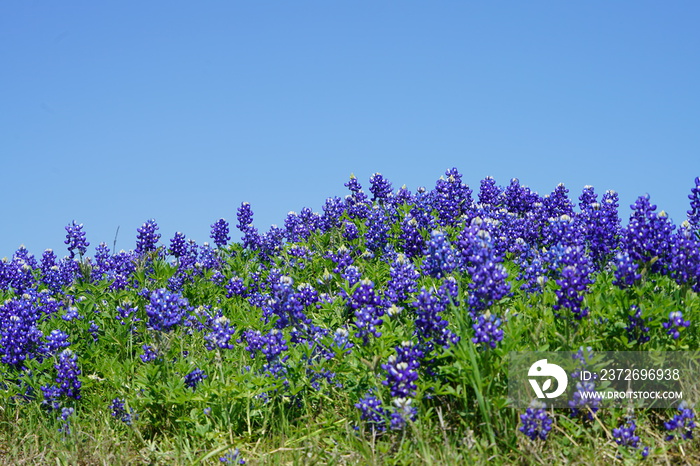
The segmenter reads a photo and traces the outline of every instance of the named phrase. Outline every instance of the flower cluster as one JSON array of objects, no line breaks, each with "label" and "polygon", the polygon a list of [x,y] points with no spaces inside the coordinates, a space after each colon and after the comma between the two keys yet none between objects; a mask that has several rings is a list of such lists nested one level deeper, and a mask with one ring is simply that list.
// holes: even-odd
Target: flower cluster
[{"label": "flower cluster", "polygon": [[151,251],[155,251],[157,243],[161,236],[157,231],[159,227],[154,219],[148,219],[141,227],[137,229],[137,235],[136,254],[143,254]]},{"label": "flower cluster", "polygon": [[205,372],[199,368],[196,368],[193,370],[184,377],[184,382],[186,386],[195,390],[198,384],[202,382],[204,378],[207,378],[207,374],[203,373]]},{"label": "flower cluster", "polygon": [[438,295],[428,292],[425,288],[421,288],[416,300],[413,304],[416,317],[414,334],[417,338],[421,349],[425,355],[429,354],[437,347],[447,348],[452,345],[456,344],[459,340],[458,336],[448,329],[449,321],[442,317],[442,313],[446,310],[449,299],[444,292]]},{"label": "flower cluster", "polygon": [[632,286],[641,278],[641,274],[637,273],[639,265],[633,261],[629,254],[625,252],[618,252],[615,256],[614,262],[615,266],[615,279],[612,283],[622,289]]},{"label": "flower cluster", "polygon": [[630,309],[630,313],[628,317],[629,324],[625,327],[627,334],[628,341],[635,341],[639,344],[647,343],[650,339],[649,333],[650,329],[648,325],[652,320],[651,316],[645,320],[642,316],[642,312],[636,305],[632,305]]},{"label": "flower cluster", "polygon": [[589,259],[584,253],[582,247],[578,246],[576,247],[567,247],[564,252],[561,259],[563,266],[560,277],[556,282],[560,287],[555,292],[557,296],[557,302],[554,306],[554,310],[558,311],[563,308],[569,309],[574,315],[575,319],[580,320],[589,314],[588,308],[582,308],[583,296],[588,286],[593,282],[589,275],[592,271],[592,266]]},{"label": "flower cluster", "polygon": [[242,465],[247,464],[245,460],[242,456],[238,448],[233,450],[229,450],[224,456],[219,457],[219,462],[226,464],[235,464]]},{"label": "flower cluster", "polygon": [[501,262],[501,257],[495,249],[490,235],[487,230],[479,229],[473,227],[464,230],[459,241],[462,254],[465,258],[466,268],[472,279],[469,285],[470,292],[468,300],[469,313],[474,319],[479,314],[507,295],[510,290],[510,285],[506,280],[508,274]]},{"label": "flower cluster", "polygon": [[541,440],[546,440],[548,435],[551,430],[553,421],[546,410],[546,406],[543,402],[535,401],[527,408],[525,413],[520,415],[520,419],[522,424],[519,430],[521,432],[532,440],[540,439]]},{"label": "flower cluster", "polygon": [[485,344],[492,348],[496,348],[497,344],[503,339],[503,330],[499,328],[501,324],[501,319],[492,314],[488,313],[477,316],[477,322],[472,326],[475,332],[475,336],[471,341],[476,345]]},{"label": "flower cluster", "polygon": [[438,278],[443,278],[452,272],[458,266],[457,257],[446,236],[442,231],[437,230],[432,232],[430,241],[428,243],[423,264],[424,274]]},{"label": "flower cluster", "polygon": [[114,417],[127,425],[131,425],[133,420],[134,414],[134,408],[127,410],[125,404],[125,400],[121,398],[114,398],[109,407],[110,408],[112,417]]},{"label": "flower cluster", "polygon": [[149,298],[150,302],[146,306],[146,314],[149,319],[149,326],[155,330],[166,332],[170,331],[176,326],[181,324],[189,310],[189,305],[187,299],[182,297],[180,294],[171,292],[166,289],[162,288],[151,293]]},{"label": "flower cluster", "polygon": [[248,344],[246,349],[250,354],[253,359],[259,350],[265,357],[267,362],[263,367],[263,371],[273,376],[280,377],[287,373],[284,364],[290,355],[281,356],[283,352],[288,350],[287,342],[282,333],[278,329],[273,329],[267,334],[263,334],[257,330],[250,330],[244,331],[242,337]]},{"label": "flower cluster", "polygon": [[680,336],[680,331],[682,328],[686,328],[690,326],[690,320],[683,320],[683,313],[680,311],[671,311],[669,314],[668,321],[662,323],[663,328],[667,329],[667,334],[671,335],[674,340],[677,340]]},{"label": "flower cluster", "polygon": [[379,296],[375,293],[373,282],[366,280],[362,280],[351,296],[349,303],[350,309],[354,311],[355,318],[354,323],[357,329],[355,336],[363,339],[364,344],[368,344],[370,334],[379,339],[382,333],[377,329],[383,322],[384,309],[383,308],[384,304]]},{"label": "flower cluster", "polygon": [[670,441],[679,436],[681,438],[686,440],[693,439],[694,430],[696,426],[694,410],[690,408],[686,402],[681,402],[678,408],[679,413],[674,416],[670,421],[663,424],[668,433],[665,440]]},{"label": "flower cluster", "polygon": [[212,228],[210,237],[213,239],[215,244],[220,248],[226,246],[230,240],[229,231],[229,224],[225,219],[221,218],[214,223],[211,227]]},{"label": "flower cluster", "polygon": [[382,383],[390,388],[391,397],[404,398],[413,398],[417,387],[415,383],[418,379],[418,370],[420,366],[420,360],[423,356],[423,352],[409,342],[404,340],[401,345],[395,348],[397,354],[389,356],[387,363],[380,366],[387,372],[386,379]]},{"label": "flower cluster", "polygon": [[693,227],[697,230],[700,230],[700,177],[696,177],[694,181],[695,186],[691,190],[691,194],[687,196],[690,200],[690,210],[687,211],[687,215],[688,221],[692,227]]},{"label": "flower cluster", "polygon": [[74,221],[69,225],[64,228],[67,232],[65,243],[67,246],[72,260],[75,256],[76,249],[81,258],[85,253],[90,243],[85,240],[86,235],[83,230],[83,224],[78,224]]}]

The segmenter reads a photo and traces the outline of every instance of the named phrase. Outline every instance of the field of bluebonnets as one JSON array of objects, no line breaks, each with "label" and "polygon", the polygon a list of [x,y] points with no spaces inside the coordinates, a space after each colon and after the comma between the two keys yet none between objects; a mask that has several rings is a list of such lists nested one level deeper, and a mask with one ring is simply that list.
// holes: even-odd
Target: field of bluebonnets
[{"label": "field of bluebonnets", "polygon": [[[621,219],[616,192],[596,193],[590,185],[573,194],[562,184],[543,197],[514,179],[504,188],[488,177],[474,190],[464,184],[458,169],[449,169],[432,189],[396,189],[380,173],[370,177],[367,193],[354,176],[346,184],[348,196],[328,198],[318,214],[307,208],[288,214],[282,227],[257,231],[251,205],[242,202],[236,214],[241,243],[231,243],[232,225],[222,218],[211,225],[211,243],[197,244],[179,232],[164,237],[154,219],[135,230],[135,249],[117,252],[100,242],[88,258],[89,236],[79,222],[66,225],[66,251],[45,250],[39,258],[22,247],[0,264],[0,458],[6,463],[390,464],[531,463],[700,463],[693,399],[664,410],[601,409],[596,402],[574,395],[567,410],[534,403],[528,410],[510,408],[507,396],[507,355],[513,350],[590,351],[645,350],[683,351],[699,348],[700,293],[700,177],[690,187],[688,219],[677,226],[644,195],[635,201],[629,218]],[[597,389],[593,383],[576,386],[579,391]]]}]

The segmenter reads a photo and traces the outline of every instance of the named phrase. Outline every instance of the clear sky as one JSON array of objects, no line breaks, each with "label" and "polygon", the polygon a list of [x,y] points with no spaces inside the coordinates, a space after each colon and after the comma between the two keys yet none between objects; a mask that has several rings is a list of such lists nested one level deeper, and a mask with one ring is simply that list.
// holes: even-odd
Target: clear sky
[{"label": "clear sky", "polygon": [[179,230],[200,243],[208,240],[210,225],[223,216],[233,225],[241,201],[251,202],[259,230],[283,223],[287,212],[308,206],[318,211],[326,197],[348,193],[343,185],[353,172],[367,189],[371,173],[380,172],[397,187],[431,187],[447,168],[457,167],[474,191],[488,174],[505,186],[513,176],[543,195],[563,181],[576,201],[584,185],[592,184],[600,195],[609,188],[619,192],[624,221],[636,196],[645,193],[678,224],[684,219],[694,178],[700,173],[700,3],[696,1],[574,2],[341,1],[183,2],[7,1],[0,2],[0,160],[2,216],[0,223],[0,257],[9,256],[23,243],[38,259],[47,247],[66,255],[64,227],[73,220],[84,223],[91,254],[101,240],[111,247],[118,227],[117,250],[135,248],[136,229],[148,218],[156,218],[165,243]]}]

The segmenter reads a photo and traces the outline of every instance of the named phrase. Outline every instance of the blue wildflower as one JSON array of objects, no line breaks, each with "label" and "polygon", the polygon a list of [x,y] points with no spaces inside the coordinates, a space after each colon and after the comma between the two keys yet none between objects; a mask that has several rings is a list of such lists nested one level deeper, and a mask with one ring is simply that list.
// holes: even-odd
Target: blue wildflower
[{"label": "blue wildflower", "polygon": [[74,259],[76,249],[81,258],[84,255],[90,243],[85,240],[85,232],[82,231],[83,227],[83,224],[77,224],[74,219],[73,222],[64,228],[67,232],[66,239],[64,242],[68,247],[70,255],[70,259]]},{"label": "blue wildflower", "polygon": [[533,401],[524,414],[519,415],[522,424],[519,430],[521,432],[532,440],[546,440],[548,435],[551,430],[553,421],[546,411],[546,406],[544,403],[537,401]]},{"label": "blue wildflower", "polygon": [[696,425],[694,412],[685,401],[680,403],[678,409],[679,413],[675,415],[672,419],[664,424],[665,427],[668,432],[665,440],[670,441],[679,436],[685,440],[693,439],[694,430]]},{"label": "blue wildflower", "polygon": [[159,228],[155,220],[153,219],[148,219],[141,227],[137,229],[137,237],[136,254],[142,254],[156,250],[156,245],[161,236],[160,234],[156,232]]},{"label": "blue wildflower", "polygon": [[671,311],[669,314],[668,321],[662,323],[663,327],[667,330],[667,334],[671,335],[674,340],[678,339],[680,335],[680,331],[682,328],[686,328],[690,326],[690,320],[683,320],[683,313],[680,311]]}]

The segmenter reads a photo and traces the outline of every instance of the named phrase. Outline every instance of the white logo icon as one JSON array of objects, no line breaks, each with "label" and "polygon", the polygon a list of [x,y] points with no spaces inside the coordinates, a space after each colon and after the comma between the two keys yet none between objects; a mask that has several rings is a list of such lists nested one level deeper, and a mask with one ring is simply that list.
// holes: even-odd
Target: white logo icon
[{"label": "white logo icon", "polygon": [[[568,382],[568,378],[566,373],[559,365],[547,363],[547,359],[542,359],[535,362],[529,369],[528,376],[533,377],[548,377],[541,387],[536,379],[528,379],[538,398],[554,398],[563,394],[566,389]],[[552,384],[552,377],[557,381],[556,390],[549,392]]]}]

